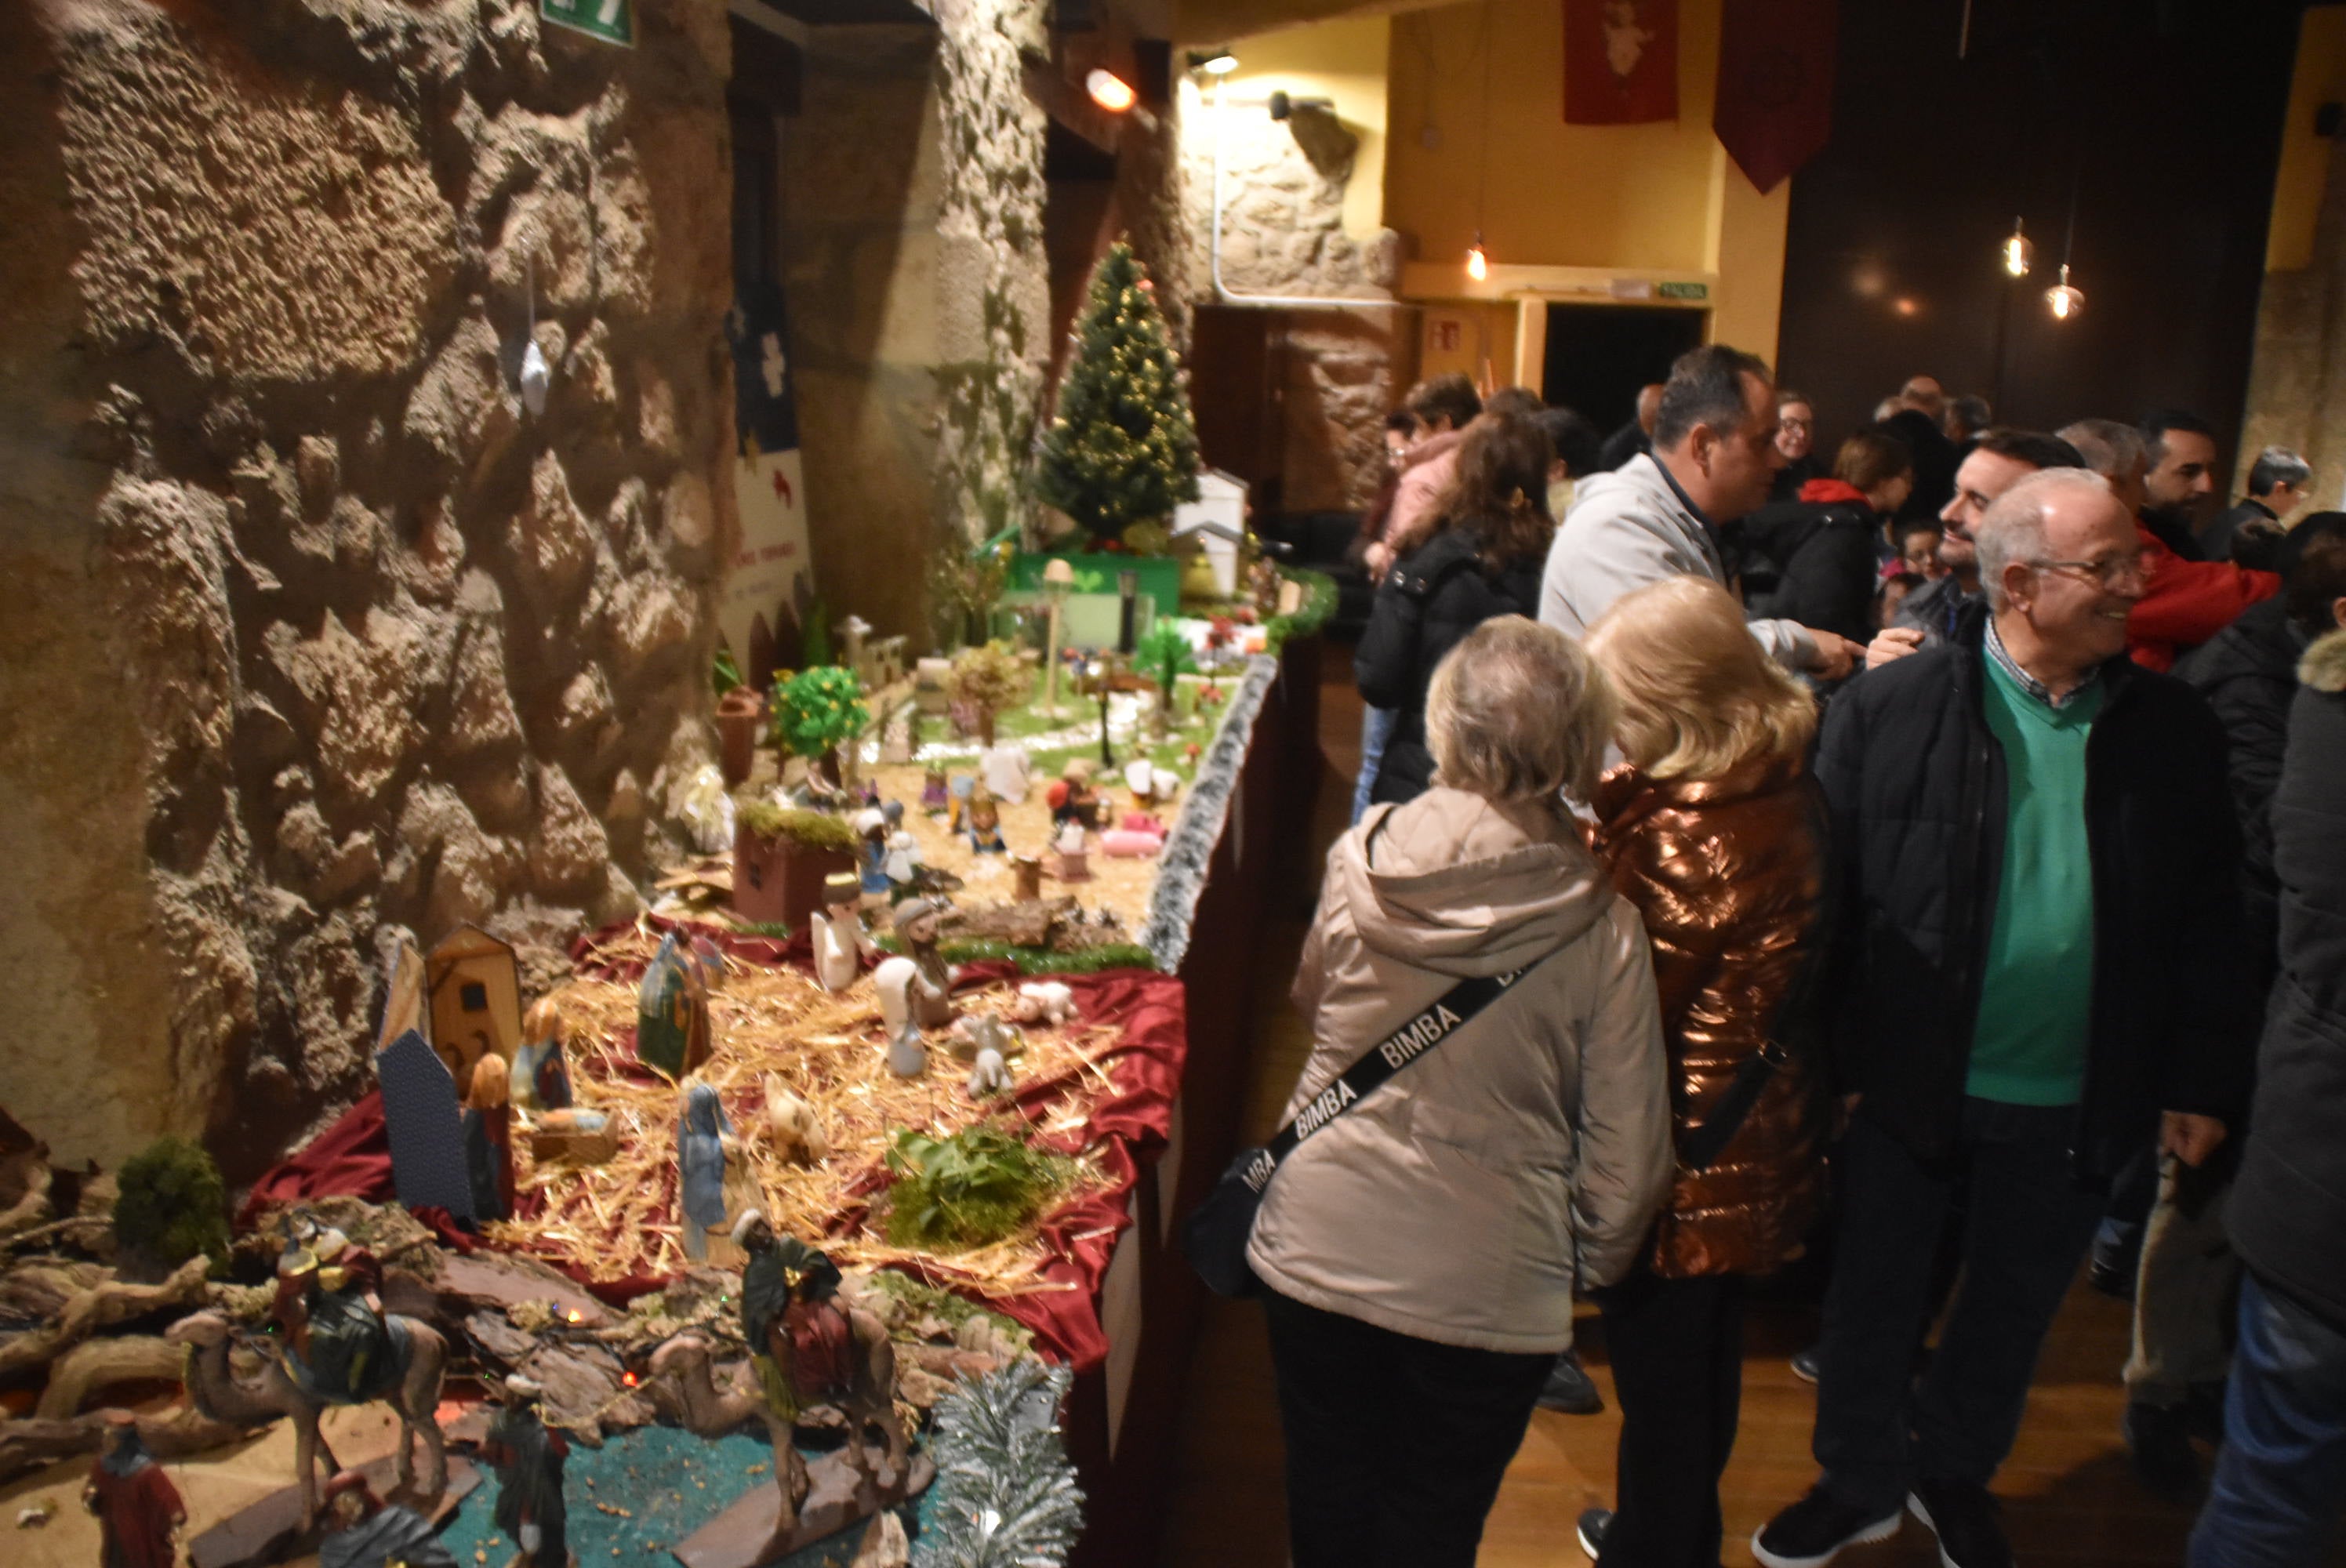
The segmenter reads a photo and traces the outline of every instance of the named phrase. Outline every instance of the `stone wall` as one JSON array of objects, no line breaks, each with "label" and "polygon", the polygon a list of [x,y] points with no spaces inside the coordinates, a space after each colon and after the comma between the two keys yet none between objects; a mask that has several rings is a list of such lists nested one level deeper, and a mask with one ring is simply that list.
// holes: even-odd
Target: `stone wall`
[{"label": "stone wall", "polygon": [[[1354,171],[1355,137],[1322,108],[1299,107],[1286,120],[1275,120],[1257,103],[1234,101],[1228,108],[1199,115],[1181,145],[1190,290],[1199,303],[1218,299],[1211,264],[1216,155],[1219,158],[1221,284],[1241,307],[1245,297],[1390,299],[1400,279],[1401,238],[1388,228],[1357,239],[1343,229],[1344,199]],[[1392,370],[1413,341],[1414,315],[1405,309],[1280,309],[1277,363],[1283,419],[1282,506],[1290,512],[1365,508],[1382,476],[1382,419],[1402,394]]]},{"label": "stone wall", "polygon": [[[17,978],[0,1099],[67,1157],[113,1161],[163,1130],[202,1132],[233,1176],[247,1176],[365,1087],[383,953],[403,934],[429,942],[460,921],[539,942],[633,910],[685,779],[708,758],[712,589],[734,525],[723,466],[732,424],[720,320],[730,300],[723,0],[637,0],[638,46],[621,50],[539,24],[533,0],[228,0],[203,9],[132,0],[36,0],[0,17],[0,216],[12,238],[0,270],[12,310],[0,322],[0,574],[19,594],[0,626],[1,965]],[[531,334],[553,372],[543,413],[524,407],[516,378]]]}]

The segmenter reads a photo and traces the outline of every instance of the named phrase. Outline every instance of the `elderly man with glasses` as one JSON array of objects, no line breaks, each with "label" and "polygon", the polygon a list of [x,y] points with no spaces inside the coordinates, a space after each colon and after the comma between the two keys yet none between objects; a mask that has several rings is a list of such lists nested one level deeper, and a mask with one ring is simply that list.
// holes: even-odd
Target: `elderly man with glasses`
[{"label": "elderly man with glasses", "polygon": [[[1803,1568],[1895,1532],[1905,1511],[1933,1530],[1952,1568],[1992,1568],[2013,1561],[1986,1488],[2014,1441],[2038,1349],[2099,1220],[2110,1176],[2148,1139],[2195,1167],[2217,1148],[2244,1095],[2256,1019],[2244,957],[2222,728],[2195,692],[2127,660],[2128,620],[2153,568],[2131,515],[2100,476],[2057,467],[2021,479],[1996,499],[1973,530],[1984,605],[1970,607],[1946,641],[1867,673],[1836,700],[1827,717],[1816,770],[1830,806],[1841,943],[1830,983],[1844,1103],[1851,1107],[1843,1214],[1824,1318],[1814,1449],[1823,1477],[1754,1537],[1755,1556],[1770,1568]],[[1962,1278],[1929,1370],[1915,1383],[1911,1362],[1931,1298],[1932,1256],[1954,1190],[1968,1188]]]}]

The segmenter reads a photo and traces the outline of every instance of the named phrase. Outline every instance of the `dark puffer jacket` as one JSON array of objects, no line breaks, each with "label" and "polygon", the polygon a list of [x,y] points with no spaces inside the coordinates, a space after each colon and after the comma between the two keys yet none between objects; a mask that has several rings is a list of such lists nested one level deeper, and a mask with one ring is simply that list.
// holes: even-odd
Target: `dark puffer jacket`
[{"label": "dark puffer jacket", "polygon": [[2258,1276],[2346,1332],[2346,632],[2334,632],[2314,642],[2300,665],[2301,688],[2292,702],[2286,761],[2272,803],[2275,861],[2280,882],[2280,973],[2272,992],[2259,1056],[2255,1122],[2225,1221],[2235,1248]]},{"label": "dark puffer jacket", "polygon": [[1362,697],[1372,707],[1393,708],[1399,713],[1372,789],[1372,801],[1398,803],[1413,799],[1429,786],[1434,767],[1425,742],[1424,701],[1433,671],[1443,655],[1484,620],[1505,615],[1537,616],[1544,555],[1535,554],[1491,572],[1479,558],[1480,535],[1472,529],[1453,527],[1398,564],[1379,586],[1369,624],[1356,649],[1355,672]]},{"label": "dark puffer jacket", "polygon": [[1874,542],[1880,534],[1881,519],[1861,499],[1821,502],[1806,497],[1792,503],[1764,505],[1727,528],[1730,569],[1741,578],[1747,613],[1756,617],[1781,618],[1831,631],[1861,643],[1871,639],[1872,599],[1879,575]]},{"label": "dark puffer jacket", "polygon": [[[2008,788],[2005,759],[1984,716],[1984,606],[1966,613],[1953,640],[1867,672],[1839,693],[1825,718],[1816,770],[1832,813],[1837,975],[1823,993],[1840,1001],[1834,1027],[1842,1092],[1863,1092],[1861,1113],[1926,1158],[1950,1148],[1959,1124],[2004,853]],[[2224,734],[2203,701],[2181,683],[2117,658],[2099,668],[2105,694],[2087,744],[2086,826],[2093,867],[2095,973],[2084,1100],[2072,1152],[2081,1178],[2100,1183],[2152,1137],[2160,1110],[2198,1113],[2237,1123],[2247,1095],[2257,1020],[2243,945],[2238,879],[2239,840],[2224,773]]]},{"label": "dark puffer jacket", "polygon": [[2310,640],[2287,617],[2284,601],[2275,598],[2252,606],[2217,636],[2178,663],[2175,674],[2204,697],[2228,733],[2231,794],[2243,843],[2243,884],[2249,953],[2259,997],[2270,983],[2277,962],[2279,885],[2273,864],[2271,803],[2281,774],[2291,701],[2298,688],[2297,665]]},{"label": "dark puffer jacket", "polygon": [[1652,946],[1676,1130],[1681,1135],[1716,1103],[1742,1064],[1773,1039],[1789,1052],[1719,1155],[1700,1173],[1677,1163],[1669,1203],[1657,1221],[1648,1254],[1654,1273],[1667,1277],[1772,1273],[1800,1256],[1821,1200],[1819,1108],[1824,1064],[1813,1059],[1814,1032],[1782,1013],[1817,944],[1825,878],[1821,803],[1798,759],[1756,759],[1714,779],[1655,779],[1626,766],[1607,773],[1593,803],[1599,824],[1591,840],[1619,892],[1638,909]]}]

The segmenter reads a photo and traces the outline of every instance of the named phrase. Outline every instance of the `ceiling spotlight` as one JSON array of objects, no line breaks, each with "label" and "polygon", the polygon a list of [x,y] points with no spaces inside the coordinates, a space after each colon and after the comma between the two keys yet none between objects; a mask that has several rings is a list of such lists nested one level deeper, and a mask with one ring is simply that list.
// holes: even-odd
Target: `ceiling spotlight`
[{"label": "ceiling spotlight", "polygon": [[1132,109],[1137,100],[1137,93],[1131,86],[1106,68],[1093,68],[1087,74],[1085,84],[1088,94],[1096,105],[1112,113],[1123,113]]},{"label": "ceiling spotlight", "polygon": [[1188,52],[1188,68],[1217,76],[1225,76],[1238,69],[1239,60],[1228,46],[1214,49]]},{"label": "ceiling spotlight", "polygon": [[2057,321],[2066,321],[2080,313],[2085,306],[2086,297],[2083,291],[2069,283],[2069,267],[2065,262],[2060,269],[2060,282],[2046,290],[2045,298],[2053,317]]},{"label": "ceiling spotlight", "polygon": [[1484,280],[1488,274],[1488,259],[1479,229],[1466,252],[1464,261],[1467,277],[1477,282]]},{"label": "ceiling spotlight", "polygon": [[2024,277],[2030,271],[2033,254],[2033,245],[2025,235],[2020,219],[2016,218],[2014,229],[2003,244],[2001,252],[2004,268],[2014,278]]}]

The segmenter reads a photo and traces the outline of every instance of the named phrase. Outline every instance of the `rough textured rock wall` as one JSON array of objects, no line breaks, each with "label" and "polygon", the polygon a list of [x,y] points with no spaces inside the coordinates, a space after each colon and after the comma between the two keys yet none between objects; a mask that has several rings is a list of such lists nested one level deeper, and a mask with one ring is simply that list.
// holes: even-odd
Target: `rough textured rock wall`
[{"label": "rough textured rock wall", "polygon": [[[1181,143],[1189,286],[1198,303],[1217,300],[1211,261],[1217,150],[1219,160],[1221,282],[1235,296],[1389,299],[1399,280],[1402,247],[1391,229],[1356,239],[1342,229],[1342,207],[1353,171],[1354,137],[1324,109],[1299,108],[1287,121],[1236,107],[1201,116]],[[1295,511],[1358,509],[1369,504],[1382,475],[1382,417],[1401,399],[1392,371],[1410,342],[1415,317],[1407,310],[1285,311],[1280,359],[1284,417],[1283,507]]]},{"label": "rough textured rock wall", "polygon": [[[722,0],[638,0],[638,47],[619,50],[541,25],[529,0],[229,0],[206,11],[127,0],[39,0],[0,36],[21,87],[0,111],[28,196],[62,199],[9,275],[35,303],[0,331],[12,372],[5,449],[23,464],[0,494],[0,571],[54,589],[9,617],[7,702],[40,701],[45,718],[0,753],[0,845],[31,847],[14,877],[65,867],[71,887],[9,889],[0,958],[35,991],[36,1030],[10,1050],[0,1097],[68,1156],[112,1159],[163,1129],[202,1130],[233,1173],[247,1174],[365,1086],[382,956],[403,932],[429,942],[460,921],[541,940],[628,910],[684,778],[708,756],[711,593],[733,524],[721,464],[731,437],[720,322],[730,298]],[[524,408],[516,377],[531,333],[554,372],[544,413]],[[56,840],[81,830],[92,844],[81,865]]]},{"label": "rough textured rock wall", "polygon": [[939,29],[937,94],[942,141],[937,308],[938,381],[943,396],[938,466],[944,537],[977,541],[1032,515],[1026,481],[1048,357],[1049,284],[1043,224],[1045,114],[1022,89],[1020,51],[1046,51],[1044,0],[940,0],[933,10]]}]

